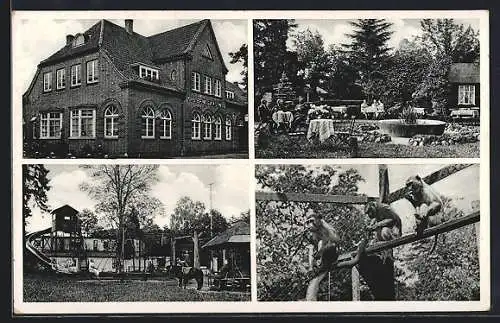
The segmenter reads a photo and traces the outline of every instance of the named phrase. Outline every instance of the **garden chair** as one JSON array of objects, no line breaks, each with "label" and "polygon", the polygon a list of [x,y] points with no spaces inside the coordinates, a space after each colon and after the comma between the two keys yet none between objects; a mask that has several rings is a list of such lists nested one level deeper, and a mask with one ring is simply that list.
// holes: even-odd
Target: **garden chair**
[{"label": "garden chair", "polygon": [[330,148],[335,150],[342,149],[347,149],[351,152],[351,157],[357,157],[358,147],[357,137],[355,135],[355,120],[353,116],[347,130],[337,131],[328,139],[328,143]]}]

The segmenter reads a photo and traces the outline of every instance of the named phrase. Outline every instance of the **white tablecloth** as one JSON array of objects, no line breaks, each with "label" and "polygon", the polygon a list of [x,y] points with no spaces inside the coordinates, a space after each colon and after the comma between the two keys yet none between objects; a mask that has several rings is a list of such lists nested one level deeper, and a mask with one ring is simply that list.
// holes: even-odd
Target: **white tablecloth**
[{"label": "white tablecloth", "polygon": [[324,142],[327,139],[332,135],[334,134],[334,121],[331,119],[314,119],[310,121],[307,135],[307,139],[311,139],[315,134],[318,134],[319,140],[320,142]]}]

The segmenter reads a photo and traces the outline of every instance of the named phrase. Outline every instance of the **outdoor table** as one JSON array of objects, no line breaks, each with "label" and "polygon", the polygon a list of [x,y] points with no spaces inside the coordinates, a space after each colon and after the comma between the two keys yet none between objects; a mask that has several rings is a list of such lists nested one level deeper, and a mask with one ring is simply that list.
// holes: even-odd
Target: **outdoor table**
[{"label": "outdoor table", "polygon": [[327,139],[332,135],[334,134],[334,120],[330,119],[314,119],[310,121],[308,130],[307,135],[307,139],[310,140],[316,135],[318,135],[319,141],[323,142]]}]

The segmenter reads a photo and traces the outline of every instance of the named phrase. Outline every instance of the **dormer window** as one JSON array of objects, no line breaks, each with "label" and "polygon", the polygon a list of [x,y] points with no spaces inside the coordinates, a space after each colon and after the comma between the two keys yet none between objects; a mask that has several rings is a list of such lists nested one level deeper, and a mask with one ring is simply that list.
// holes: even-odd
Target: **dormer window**
[{"label": "dormer window", "polygon": [[232,100],[234,100],[234,92],[230,91],[226,91],[226,98]]},{"label": "dormer window", "polygon": [[144,66],[140,65],[142,66],[139,66],[139,74],[140,78],[141,78],[152,81],[159,80],[159,70]]},{"label": "dormer window", "polygon": [[213,60],[213,58],[209,45],[207,44],[204,49],[202,54],[203,56],[212,60]]},{"label": "dormer window", "polygon": [[77,47],[83,45],[85,42],[85,38],[83,34],[78,34],[80,35],[76,35],[73,41],[73,47]]}]

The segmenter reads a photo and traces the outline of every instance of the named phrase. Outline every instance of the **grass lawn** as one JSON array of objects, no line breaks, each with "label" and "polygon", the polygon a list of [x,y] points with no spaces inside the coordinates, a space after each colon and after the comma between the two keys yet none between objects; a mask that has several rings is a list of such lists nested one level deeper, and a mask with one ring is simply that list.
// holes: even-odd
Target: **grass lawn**
[{"label": "grass lawn", "polygon": [[250,293],[236,292],[198,291],[194,289],[182,289],[177,286],[177,280],[149,280],[145,281],[137,280],[112,281],[98,280],[91,280],[79,278],[63,278],[51,277],[47,278],[39,277],[24,277],[24,283],[23,302],[127,302],[131,301],[140,302],[173,301],[250,301]]},{"label": "grass lawn", "polygon": [[[390,143],[364,143],[359,143],[358,158],[453,158],[457,157],[462,158],[478,158],[480,155],[480,142],[460,144],[447,146],[420,146],[416,147]],[[255,147],[255,158],[348,158],[352,157],[350,153],[347,149],[333,149],[326,144],[316,145],[311,144],[304,136],[289,138],[285,135],[275,135],[270,137],[269,146],[264,149],[259,147]]]}]

